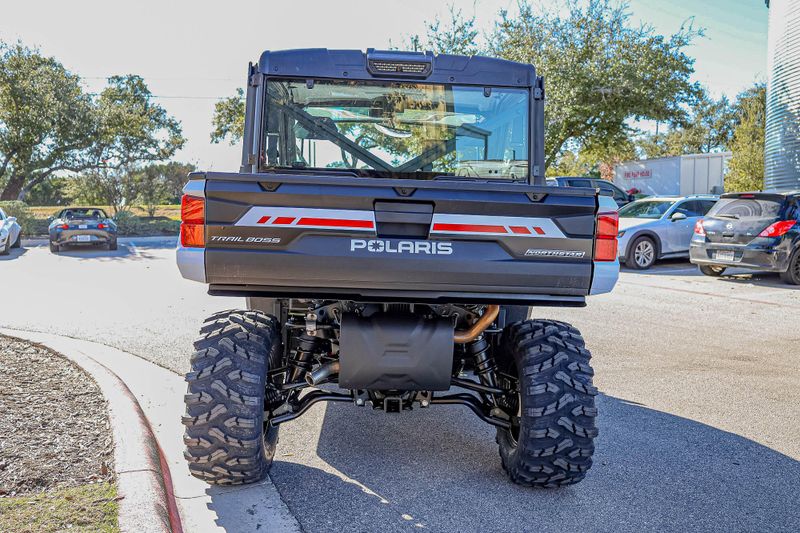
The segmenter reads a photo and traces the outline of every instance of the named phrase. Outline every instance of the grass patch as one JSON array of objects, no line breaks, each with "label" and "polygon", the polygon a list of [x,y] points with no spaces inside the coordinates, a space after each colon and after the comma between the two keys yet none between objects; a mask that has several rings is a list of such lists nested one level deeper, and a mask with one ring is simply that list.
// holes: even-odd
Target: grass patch
[{"label": "grass patch", "polygon": [[114,484],[103,482],[36,494],[0,498],[0,531],[25,533],[29,532],[33,533],[69,530],[79,532],[119,532],[118,520],[118,504],[116,498],[116,488]]}]

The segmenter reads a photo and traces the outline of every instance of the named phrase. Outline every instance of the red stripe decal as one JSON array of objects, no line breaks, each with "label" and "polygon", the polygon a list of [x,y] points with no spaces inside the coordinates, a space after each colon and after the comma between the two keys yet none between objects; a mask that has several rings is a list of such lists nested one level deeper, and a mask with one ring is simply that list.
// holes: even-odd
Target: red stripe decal
[{"label": "red stripe decal", "polygon": [[257,222],[257,224],[265,224],[272,218],[269,216],[262,216]]},{"label": "red stripe decal", "polygon": [[297,217],[277,217],[273,223],[273,224],[280,225],[288,225],[292,223],[295,219]]},{"label": "red stripe decal", "polygon": [[527,227],[521,226],[510,226],[511,230],[516,234],[531,234],[531,232]]},{"label": "red stripe decal", "polygon": [[540,227],[533,227],[534,231],[538,234],[540,235],[544,235],[546,233],[544,229]]},{"label": "red stripe decal", "polygon": [[455,232],[478,233],[508,233],[507,229],[503,226],[497,225],[469,224],[434,223],[433,228],[434,231],[448,231]]},{"label": "red stripe decal", "polygon": [[328,227],[361,228],[372,229],[374,226],[372,220],[359,220],[337,219],[318,218],[308,217],[304,217],[299,220],[296,225],[299,226],[321,226]]}]

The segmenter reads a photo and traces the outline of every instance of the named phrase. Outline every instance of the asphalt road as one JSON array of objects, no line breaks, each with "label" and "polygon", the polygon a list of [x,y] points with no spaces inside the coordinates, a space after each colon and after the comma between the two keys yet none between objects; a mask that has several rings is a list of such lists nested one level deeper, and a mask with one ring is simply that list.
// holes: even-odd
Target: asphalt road
[{"label": "asphalt road", "polygon": [[[702,277],[688,262],[662,264],[647,273],[624,271],[615,293],[594,298],[585,309],[541,309],[541,316],[569,320],[581,329],[594,356],[595,383],[602,390],[595,466],[582,484],[558,490],[529,490],[512,485],[501,471],[493,430],[460,406],[438,407],[394,415],[341,404],[315,406],[305,416],[284,426],[271,476],[282,497],[306,531],[655,531],[795,531],[800,520],[800,333],[800,290],[782,284],[776,276],[739,271],[719,279]],[[54,256],[42,245],[0,256],[0,326],[58,333],[102,342],[136,354],[180,373],[187,368],[191,340],[204,317],[217,310],[242,306],[242,299],[209,298],[202,285],[180,279],[174,263],[174,241],[135,240],[123,242],[117,252],[77,250]]]}]

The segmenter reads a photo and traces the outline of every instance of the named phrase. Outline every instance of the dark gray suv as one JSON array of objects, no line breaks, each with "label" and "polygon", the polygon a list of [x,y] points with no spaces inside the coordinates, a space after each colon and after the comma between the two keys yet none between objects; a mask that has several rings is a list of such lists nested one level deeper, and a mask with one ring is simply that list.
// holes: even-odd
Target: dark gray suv
[{"label": "dark gray suv", "polygon": [[553,186],[594,188],[599,189],[600,193],[612,197],[619,207],[621,207],[635,200],[635,197],[610,181],[599,178],[585,177],[558,176],[547,179],[547,184]]},{"label": "dark gray suv", "polygon": [[791,284],[800,285],[800,191],[780,193],[756,192],[724,194],[706,217],[696,223],[690,249],[690,259],[706,275],[719,276],[729,267],[736,267],[779,272],[783,280]]}]

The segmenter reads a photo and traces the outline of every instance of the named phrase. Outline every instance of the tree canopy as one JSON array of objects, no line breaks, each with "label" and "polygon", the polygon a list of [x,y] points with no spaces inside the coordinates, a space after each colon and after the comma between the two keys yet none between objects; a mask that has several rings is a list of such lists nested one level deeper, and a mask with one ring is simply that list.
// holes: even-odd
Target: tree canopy
[{"label": "tree canopy", "polygon": [[236,95],[218,101],[215,105],[212,121],[213,130],[211,134],[211,140],[215,143],[221,143],[226,137],[232,146],[242,140],[244,130],[245,106],[244,90],[239,88]]},{"label": "tree canopy", "polygon": [[736,105],[739,122],[734,131],[731,146],[733,154],[728,166],[728,171],[725,177],[725,191],[730,192],[736,192],[752,190],[762,190],[764,186],[764,175],[765,171],[764,160],[766,113],[766,88],[764,84],[758,84],[739,95]]},{"label": "tree canopy", "polygon": [[52,176],[64,171],[79,172],[90,170],[132,168],[144,162],[161,161],[169,158],[185,143],[179,122],[168,115],[162,107],[152,101],[152,95],[141,77],[133,75],[110,77],[106,86],[97,97],[84,91],[78,76],[68,71],[60,62],[20,43],[10,45],[0,44],[0,200],[23,199],[31,189]]}]

